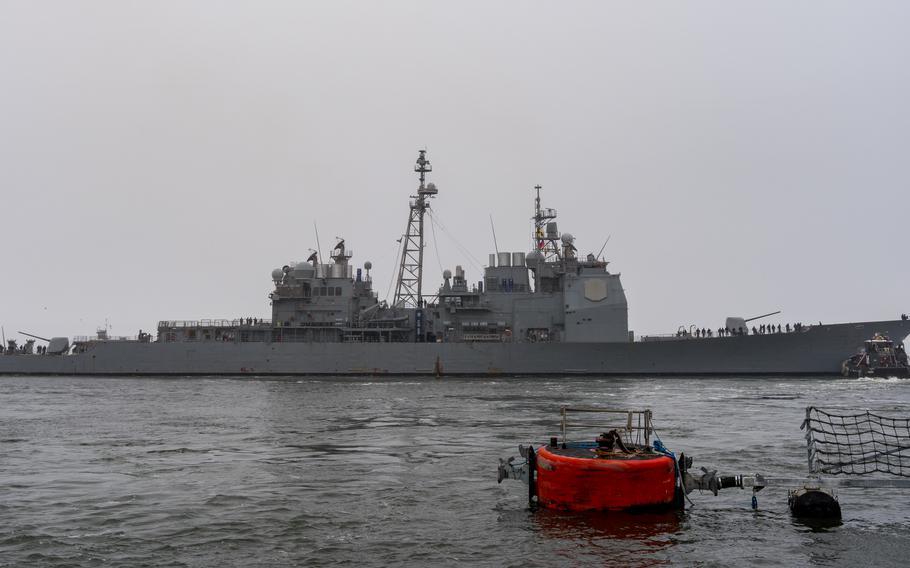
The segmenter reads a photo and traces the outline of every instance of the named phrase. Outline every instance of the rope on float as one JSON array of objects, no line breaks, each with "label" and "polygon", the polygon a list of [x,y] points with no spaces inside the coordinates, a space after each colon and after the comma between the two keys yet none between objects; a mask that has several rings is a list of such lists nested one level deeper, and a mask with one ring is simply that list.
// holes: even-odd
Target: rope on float
[{"label": "rope on float", "polygon": [[676,479],[679,483],[679,486],[685,499],[690,505],[690,507],[694,507],[695,505],[688,496],[685,490],[683,478],[679,468],[678,461],[674,453],[665,447],[660,438],[660,436],[655,427],[654,429],[652,422],[652,430],[654,433],[655,438],[653,446],[654,450],[669,457],[673,460]]}]

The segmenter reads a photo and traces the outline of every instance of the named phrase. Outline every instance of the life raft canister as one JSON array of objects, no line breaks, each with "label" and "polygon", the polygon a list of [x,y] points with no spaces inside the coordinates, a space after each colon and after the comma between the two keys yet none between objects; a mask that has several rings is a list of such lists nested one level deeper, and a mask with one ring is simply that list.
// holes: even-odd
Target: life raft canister
[{"label": "life raft canister", "polygon": [[676,472],[674,460],[668,456],[658,453],[631,456],[599,457],[591,451],[591,457],[577,457],[553,447],[540,447],[536,454],[537,467],[536,491],[539,505],[549,508],[575,511],[598,510],[625,510],[641,508],[670,507],[674,504],[676,485]]}]

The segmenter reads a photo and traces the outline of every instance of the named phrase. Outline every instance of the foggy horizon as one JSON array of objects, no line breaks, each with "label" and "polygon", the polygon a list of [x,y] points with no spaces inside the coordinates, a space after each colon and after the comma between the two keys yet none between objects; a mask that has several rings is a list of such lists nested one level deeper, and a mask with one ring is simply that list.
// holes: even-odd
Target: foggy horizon
[{"label": "foggy horizon", "polygon": [[19,330],[47,337],[89,335],[109,321],[113,336],[153,331],[158,321],[270,316],[271,270],[305,258],[317,247],[314,224],[325,256],[340,236],[352,251],[355,270],[370,260],[375,292],[391,301],[398,245],[418,181],[413,169],[418,150],[427,149],[439,195],[431,203],[437,227],[427,219],[423,290],[429,295],[442,283],[441,271],[463,265],[468,283],[477,282],[493,248],[492,218],[500,251],[529,252],[535,185],[540,184],[542,205],[559,211],[559,230],[574,234],[580,257],[602,249],[610,271],[621,273],[629,304],[629,326],[637,335],[671,333],[688,324],[716,330],[728,315],[749,317],[782,309],[766,323],[877,321],[910,313],[906,244],[910,92],[908,3],[772,2],[746,6],[711,1],[645,6],[598,2],[329,3],[107,2],[52,3],[10,1],[0,6],[0,182],[5,240],[0,319],[7,338],[22,340]]}]

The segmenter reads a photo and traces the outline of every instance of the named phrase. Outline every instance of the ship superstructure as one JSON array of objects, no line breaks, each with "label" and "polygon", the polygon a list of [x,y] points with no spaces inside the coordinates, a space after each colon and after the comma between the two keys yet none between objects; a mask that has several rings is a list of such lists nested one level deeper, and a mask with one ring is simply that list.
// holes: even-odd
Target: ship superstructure
[{"label": "ship superstructure", "polygon": [[362,343],[367,342],[412,343],[473,342],[620,342],[629,340],[626,298],[618,274],[609,273],[606,262],[593,258],[579,259],[572,234],[558,232],[555,210],[540,208],[540,185],[535,200],[533,241],[538,245],[531,252],[507,252],[491,253],[481,281],[468,283],[461,265],[443,272],[443,283],[429,302],[423,293],[423,221],[429,198],[439,193],[435,185],[426,181],[426,174],[432,170],[425,151],[421,151],[414,170],[420,175],[417,195],[412,197],[393,304],[380,302],[372,287],[370,261],[355,269],[351,263],[353,253],[341,238],[333,249],[330,263],[320,263],[315,252],[308,261],[273,269],[272,314],[271,321],[241,321],[237,326],[215,320],[211,326],[197,329],[183,322],[161,321],[158,328],[159,341],[237,341]]}]

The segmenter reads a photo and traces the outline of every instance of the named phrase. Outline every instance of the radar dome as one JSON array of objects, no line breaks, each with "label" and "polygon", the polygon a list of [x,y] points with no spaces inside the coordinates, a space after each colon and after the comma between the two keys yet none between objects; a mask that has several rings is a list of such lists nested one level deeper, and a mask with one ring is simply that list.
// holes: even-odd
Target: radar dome
[{"label": "radar dome", "polygon": [[574,236],[569,233],[564,233],[561,237],[561,239],[562,243],[568,245],[568,244],[572,244],[575,239]]},{"label": "radar dome", "polygon": [[533,250],[526,255],[526,263],[535,263],[539,262],[543,260],[543,256],[538,250]]},{"label": "radar dome", "polygon": [[282,279],[284,272],[281,268],[276,268],[271,272],[271,276],[273,280],[277,281]]},{"label": "radar dome", "polygon": [[367,270],[371,270],[372,269],[372,265],[371,261],[366,261],[364,264],[364,268]]},{"label": "radar dome", "polygon": [[451,270],[447,269],[443,271],[443,277],[445,280],[449,280],[452,276],[452,274]]}]

